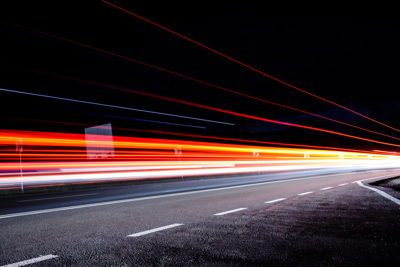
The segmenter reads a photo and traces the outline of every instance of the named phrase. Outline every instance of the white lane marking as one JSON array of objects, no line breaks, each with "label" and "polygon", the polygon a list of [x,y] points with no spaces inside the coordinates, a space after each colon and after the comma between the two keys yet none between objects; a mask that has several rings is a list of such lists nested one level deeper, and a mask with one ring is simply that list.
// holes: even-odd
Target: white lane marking
[{"label": "white lane marking", "polygon": [[137,237],[145,235],[156,232],[172,228],[184,225],[182,224],[176,223],[174,224],[173,224],[161,227],[155,228],[150,230],[144,231],[129,235],[126,237]]},{"label": "white lane marking", "polygon": [[49,254],[49,255],[42,256],[35,258],[27,260],[14,263],[6,265],[0,266],[1,267],[14,267],[23,266],[39,262],[55,258],[60,257],[56,255]]},{"label": "white lane marking", "polygon": [[273,200],[272,200],[265,202],[266,204],[273,203],[281,201],[286,200],[286,198],[281,198]]},{"label": "white lane marking", "polygon": [[356,183],[364,181],[373,179],[384,178],[384,177],[387,178],[394,177],[397,175],[393,175],[393,174],[391,175],[387,175],[375,177],[368,178],[354,181],[351,183]]},{"label": "white lane marking", "polygon": [[319,189],[322,191],[332,189],[334,187],[326,187],[324,188]]},{"label": "white lane marking", "polygon": [[300,196],[307,195],[313,193],[313,191],[308,191],[310,192],[307,192],[296,194]]},{"label": "white lane marking", "polygon": [[[116,204],[126,203],[138,201],[147,200],[177,196],[201,193],[205,192],[209,192],[225,190],[240,188],[263,185],[276,183],[280,183],[296,181],[326,178],[326,176],[344,175],[342,174],[331,174],[333,175],[319,176],[308,177],[273,181],[250,184],[232,186],[217,188],[177,193],[168,194],[152,196],[127,199],[111,201],[101,202],[96,203],[71,206],[57,208],[47,209],[25,212],[15,213],[0,215],[0,219],[10,218],[31,215],[47,213],[70,210],[93,207]],[[370,179],[385,177],[385,176],[381,176],[372,178]]]},{"label": "white lane marking", "polygon": [[90,194],[81,194],[77,195],[63,196],[56,197],[42,198],[31,199],[25,200],[21,200],[17,202],[30,202],[46,200],[56,199],[69,198],[75,197],[86,196],[96,195],[99,193],[92,193]]},{"label": "white lane marking", "polygon": [[337,185],[339,186],[344,186],[348,184],[349,183],[343,183],[341,184]]},{"label": "white lane marking", "polygon": [[214,215],[219,216],[227,214],[232,213],[243,210],[245,210],[248,208],[237,208],[239,209],[235,209],[227,211],[214,214]]},{"label": "white lane marking", "polygon": [[361,181],[358,181],[357,184],[362,187],[369,189],[375,192],[388,199],[392,201],[398,205],[400,205],[400,200],[388,194],[387,193],[375,188],[364,185]]}]

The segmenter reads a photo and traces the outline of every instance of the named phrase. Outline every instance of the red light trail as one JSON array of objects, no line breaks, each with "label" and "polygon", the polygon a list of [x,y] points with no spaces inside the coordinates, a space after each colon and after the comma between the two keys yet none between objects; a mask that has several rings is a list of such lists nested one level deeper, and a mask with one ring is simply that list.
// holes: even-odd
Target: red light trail
[{"label": "red light trail", "polygon": [[300,109],[292,107],[282,104],[253,96],[233,90],[211,83],[197,79],[168,69],[151,64],[122,55],[103,49],[99,48],[86,44],[63,37],[41,31],[21,25],[17,26],[49,37],[67,42],[108,55],[126,60],[130,62],[138,64],[179,77],[186,79],[211,87],[228,92],[273,105],[283,108],[289,109],[323,119],[327,120],[347,126],[379,135],[398,140],[400,139],[396,137],[368,129],[344,122],[320,115]]},{"label": "red light trail", "polygon": [[[230,138],[218,136],[214,136],[193,134],[181,133],[168,131],[152,130],[137,129],[118,127],[113,126],[113,129],[131,132],[146,133],[166,135],[177,136],[189,137],[201,139],[207,139],[225,141],[231,141],[243,143],[263,144],[280,146],[289,147],[296,147],[316,149],[331,150],[336,150],[352,152],[369,153],[370,151],[366,150],[348,149],[340,147],[317,146],[313,145],[300,144],[292,143],[272,142],[257,140]],[[30,119],[29,120],[17,118],[10,118],[0,117],[0,119],[5,120],[10,120],[24,122],[33,122],[43,124],[49,124],[68,125],[83,127],[88,127],[91,125],[81,123],[53,121],[46,120]],[[9,151],[15,151],[13,149]]]},{"label": "red light trail", "polygon": [[99,0],[102,2],[118,9],[124,12],[134,16],[139,19],[171,33],[190,42],[195,44],[208,50],[225,58],[260,74],[296,90],[331,104],[339,107],[376,123],[396,131],[400,133],[400,130],[362,114],[356,111],[339,104],[327,99],[297,87],[281,80],[265,73],[262,71],[248,65],[242,62],[216,50],[211,48],[188,37],[174,31],[168,28],[154,22],[114,4],[104,0]]},{"label": "red light trail", "polygon": [[85,84],[117,90],[124,92],[131,93],[152,98],[158,99],[190,106],[199,108],[218,112],[240,117],[261,121],[282,125],[306,129],[316,131],[327,133],[350,138],[389,146],[400,147],[398,144],[384,142],[372,139],[360,137],[339,132],[320,128],[303,125],[299,124],[289,123],[281,121],[264,118],[260,117],[237,112],[205,105],[192,102],[155,94],[123,87],[114,85],[80,79],[57,74],[41,72],[35,72],[38,73],[48,75],[58,78],[76,82]]}]

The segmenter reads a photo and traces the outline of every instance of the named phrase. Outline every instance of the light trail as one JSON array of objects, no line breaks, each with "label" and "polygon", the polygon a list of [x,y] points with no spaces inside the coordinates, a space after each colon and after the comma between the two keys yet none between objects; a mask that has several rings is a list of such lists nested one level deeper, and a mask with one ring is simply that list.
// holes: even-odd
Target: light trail
[{"label": "light trail", "polygon": [[206,122],[213,123],[228,125],[232,126],[235,124],[224,122],[218,121],[199,118],[180,115],[175,114],[158,112],[154,111],[139,109],[133,108],[107,104],[81,100],[74,99],[54,96],[49,95],[39,94],[22,91],[0,88],[0,91],[20,94],[33,96],[53,99],[72,102],[86,104],[101,106],[105,107],[121,109],[126,110],[135,111],[154,114],[159,115],[174,117],[194,120]]},{"label": "light trail", "polygon": [[253,96],[233,90],[208,82],[195,78],[161,67],[138,60],[109,51],[76,41],[63,37],[45,32],[41,31],[21,25],[17,25],[18,27],[26,29],[49,37],[67,42],[92,50],[108,55],[122,59],[134,63],[138,64],[160,71],[201,84],[221,90],[262,102],[273,105],[283,108],[292,110],[316,117],[327,120],[360,130],[365,131],[390,138],[400,140],[399,138],[389,135],[361,127],[348,123],[337,120],[324,116],[282,104]]},{"label": "light trail", "polygon": [[261,121],[282,125],[306,129],[316,131],[327,133],[350,138],[374,143],[397,147],[400,147],[400,145],[392,143],[384,142],[372,139],[360,137],[335,131],[309,126],[298,124],[291,123],[275,120],[260,117],[237,112],[228,110],[205,105],[183,100],[178,99],[170,97],[158,95],[153,93],[146,92],[114,85],[92,81],[80,79],[58,74],[41,72],[36,72],[38,73],[51,76],[57,78],[67,80],[99,87],[107,88],[120,91],[139,95],[181,104],[185,105],[232,115],[234,116],[256,120]]},{"label": "light trail", "polygon": [[[228,141],[232,141],[250,143],[273,145],[289,147],[297,147],[317,149],[332,150],[338,150],[350,152],[355,152],[368,153],[371,151],[353,149],[349,149],[336,147],[320,146],[307,145],[301,144],[286,143],[278,142],[272,142],[256,140],[242,139],[222,137],[219,137],[203,135],[190,134],[155,130],[140,130],[136,129],[131,131],[151,133],[167,135],[178,136],[191,137],[205,139],[210,139]],[[126,131],[131,129],[119,128]],[[378,150],[374,150],[374,152],[383,152]],[[396,153],[395,151],[391,154]]]},{"label": "light trail", "polygon": [[[249,143],[266,145],[273,145],[289,147],[295,147],[308,148],[330,150],[338,150],[352,152],[370,153],[370,150],[349,149],[341,147],[317,146],[313,145],[290,143],[276,142],[272,142],[257,140],[230,138],[218,136],[213,136],[192,134],[173,132],[170,131],[152,130],[136,129],[120,127],[113,127],[113,129],[129,132],[146,133],[161,135],[181,136],[202,139],[207,139],[225,141],[231,141],[243,143]],[[51,121],[47,120],[29,119],[29,120],[18,118],[13,117],[13,118],[0,117],[0,120],[6,120],[19,121],[24,123],[28,122],[32,122],[44,124],[48,124],[69,125],[83,127],[89,127],[93,125],[91,125],[82,123],[70,122]],[[386,154],[381,150],[373,150],[380,154]],[[393,154],[398,152],[390,152]]]},{"label": "light trail", "polygon": [[352,113],[367,119],[381,125],[396,131],[400,133],[400,130],[362,114],[356,111],[351,109],[332,101],[312,93],[288,83],[281,80],[277,78],[267,74],[262,71],[248,65],[244,63],[225,54],[211,48],[188,37],[174,31],[170,29],[145,18],[114,4],[104,0],[99,0],[102,2],[118,9],[124,12],[134,16],[139,19],[171,33],[190,42],[195,44],[208,50],[240,65],[258,73],[262,75],[278,82],[287,86],[303,93],[331,104],[346,110]]},{"label": "light trail", "polygon": [[[225,175],[232,174],[302,170],[361,168],[366,169],[400,167],[400,157],[393,155],[385,155],[373,153],[362,153],[337,150],[326,150],[240,145],[206,142],[165,139],[113,136],[112,143],[115,149],[115,155],[103,160],[96,161],[84,159],[86,146],[109,147],[110,141],[91,141],[88,145],[85,134],[60,133],[6,130],[0,130],[0,155],[3,147],[7,151],[20,139],[26,147],[42,152],[37,154],[30,152],[21,154],[23,159],[21,164],[18,159],[19,153],[9,154],[10,160],[6,162],[0,159],[0,188],[5,190],[18,189],[23,178],[25,189],[47,186],[55,186],[73,184],[171,178],[185,176]],[[71,158],[67,152],[64,156],[61,149],[71,151],[75,148],[83,152],[77,154],[83,158],[77,161]],[[134,159],[126,159],[118,157],[125,154],[134,155]],[[177,146],[182,151],[178,158],[176,151]],[[43,158],[44,154],[49,158]]]}]

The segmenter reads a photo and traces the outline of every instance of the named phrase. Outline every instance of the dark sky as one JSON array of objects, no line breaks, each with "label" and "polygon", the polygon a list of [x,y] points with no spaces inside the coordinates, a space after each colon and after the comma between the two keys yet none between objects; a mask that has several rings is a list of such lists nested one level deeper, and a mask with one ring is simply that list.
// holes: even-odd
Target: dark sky
[{"label": "dark sky", "polygon": [[[257,121],[142,96],[113,89],[90,85],[56,77],[53,74],[110,84],[266,118],[327,129],[392,143],[397,140],[373,134],[212,88],[121,59],[110,56],[35,32],[29,28],[61,36],[167,69],[256,97],[276,102],[397,137],[398,132],[384,127],[274,81],[99,1],[63,1],[43,2],[15,1],[13,5],[4,9],[0,27],[3,48],[0,55],[5,61],[1,68],[0,88],[30,92],[108,104],[177,114],[233,123],[231,126],[95,106],[0,92],[2,127],[15,129],[83,132],[84,126],[113,122],[116,134],[152,136],[148,134],[126,131],[118,128],[157,130],[257,140],[352,148],[397,150],[397,148],[359,141],[333,135]],[[331,8],[310,15],[306,7],[285,9],[259,6],[215,6],[201,2],[182,5],[150,3],[138,6],[136,1],[112,1],[122,7],[136,13],[300,88],[341,104],[394,127],[400,128],[400,92],[397,87],[400,53],[399,25],[393,13],[382,8],[361,9],[353,13],[340,13]],[[205,127],[205,129],[161,124],[154,121]]]}]

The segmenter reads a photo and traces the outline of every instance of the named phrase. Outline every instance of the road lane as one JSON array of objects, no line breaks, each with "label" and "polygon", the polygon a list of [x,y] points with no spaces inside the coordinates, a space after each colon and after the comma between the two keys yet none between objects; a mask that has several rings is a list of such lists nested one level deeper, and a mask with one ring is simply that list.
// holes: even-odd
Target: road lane
[{"label": "road lane", "polygon": [[[322,170],[269,173],[258,175],[245,175],[237,177],[223,177],[177,181],[170,182],[143,184],[137,184],[104,188],[98,188],[60,193],[52,193],[43,195],[42,198],[49,198],[47,202],[43,200],[41,203],[34,203],[35,196],[22,196],[18,198],[6,199],[0,202],[0,215],[20,212],[67,207],[77,205],[83,205],[111,201],[159,195],[183,192],[194,191],[209,189],[251,184],[292,179],[304,178],[311,179],[323,177],[327,178],[333,175],[337,179],[348,174],[354,172],[342,172],[341,170],[332,174],[333,170],[322,169]],[[362,173],[380,173],[379,169],[370,171],[365,171]],[[73,196],[78,193],[84,195],[88,195],[83,197]],[[52,198],[60,198],[59,200]]]},{"label": "road lane", "polygon": [[[299,198],[298,194],[311,191],[316,192],[307,196],[302,196],[301,199],[331,194],[335,195],[340,190],[353,190],[360,186],[353,184],[347,187],[337,187],[342,183],[350,183],[357,180],[375,177],[396,176],[399,170],[381,170],[379,171],[361,172],[323,176],[311,179],[301,179],[260,184],[242,187],[234,187],[224,190],[203,191],[199,193],[188,194],[130,202],[50,213],[23,217],[8,218],[0,221],[0,229],[1,251],[22,251],[24,255],[29,256],[50,254],[61,255],[63,264],[70,265],[76,265],[88,263],[92,264],[101,259],[108,263],[117,265],[121,263],[115,257],[115,248],[129,247],[133,244],[123,239],[129,234],[142,232],[146,229],[158,228],[163,225],[170,225],[179,222],[186,226],[158,233],[157,238],[163,240],[178,234],[182,234],[194,225],[207,223],[213,220],[213,214],[248,206],[249,212],[266,209],[265,199],[271,199],[288,198],[279,205],[286,206],[297,202]],[[5,264],[22,260],[10,254],[6,254],[0,264]],[[151,243],[157,244],[158,240],[153,240],[152,235],[147,235],[140,238],[152,239]],[[317,191],[330,185],[333,189],[325,191]],[[235,218],[235,212],[228,217]],[[248,211],[242,210],[238,215]],[[138,249],[137,255],[143,249]],[[103,259],[107,254],[109,258]]]}]

